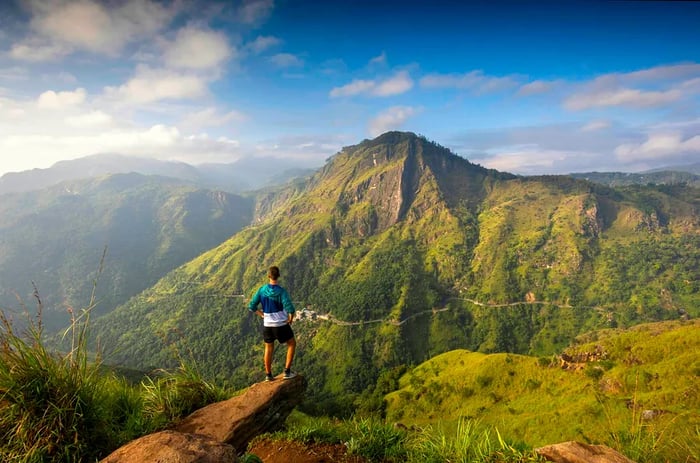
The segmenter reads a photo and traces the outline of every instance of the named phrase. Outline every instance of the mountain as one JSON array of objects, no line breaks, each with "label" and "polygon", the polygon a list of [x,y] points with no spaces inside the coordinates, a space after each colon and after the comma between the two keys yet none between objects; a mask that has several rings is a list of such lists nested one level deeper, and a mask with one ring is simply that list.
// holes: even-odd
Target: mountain
[{"label": "mountain", "polygon": [[98,154],[73,160],[61,161],[46,169],[36,169],[20,172],[6,173],[0,177],[0,194],[38,190],[66,181],[120,173],[139,173],[145,175],[156,175],[184,180],[202,188],[215,189],[236,193],[257,189],[271,185],[282,184],[295,177],[309,175],[312,171],[308,165],[303,166],[297,161],[291,161],[269,157],[251,158],[244,158],[228,164],[203,164],[194,166],[181,162],[166,161],[115,154]]},{"label": "mountain", "polygon": [[681,170],[655,170],[642,173],[608,172],[596,172],[576,173],[568,174],[574,178],[582,179],[614,187],[639,184],[644,185],[649,184],[666,185],[685,184],[696,187],[700,187],[700,174]]},{"label": "mountain", "polygon": [[700,162],[696,162],[694,163],[682,165],[670,166],[654,169],[649,170],[642,173],[651,173],[661,171],[669,171],[684,172],[691,173],[696,175],[700,175]]},{"label": "mountain", "polygon": [[110,174],[135,172],[146,175],[158,175],[176,178],[195,182],[199,180],[200,174],[193,166],[180,162],[161,161],[152,159],[114,154],[98,154],[73,160],[59,161],[49,168],[7,173],[0,177],[0,194],[38,190],[57,184],[64,181],[82,179]]},{"label": "mountain", "polygon": [[[17,294],[29,309],[33,309],[32,282],[36,284],[44,306],[44,324],[50,329],[66,325],[69,320],[66,308],[84,308],[89,301],[94,279],[98,277],[97,292],[99,303],[94,310],[95,315],[105,313],[153,284],[169,271],[228,238],[250,222],[253,210],[251,199],[217,191],[204,190],[171,178],[130,174],[117,174],[86,180],[68,181],[47,189],[29,192],[0,195],[0,308],[20,311]],[[102,274],[97,275],[104,247],[107,248]]]},{"label": "mountain", "polygon": [[485,354],[463,350],[451,351],[433,358],[401,376],[394,391],[387,394],[387,421],[422,426],[439,423],[448,428],[465,417],[483,425],[497,427],[504,439],[539,446],[549,443],[573,440],[618,445],[631,435],[638,440],[637,447],[644,455],[628,455],[638,461],[694,461],[687,451],[691,447],[700,450],[695,431],[700,424],[700,397],[696,386],[700,365],[700,320],[685,322],[661,322],[639,325],[627,330],[603,330],[580,337],[558,358],[540,358],[510,354]]},{"label": "mountain", "polygon": [[104,346],[120,346],[105,359],[144,369],[173,365],[172,347],[190,353],[208,375],[241,386],[260,379],[262,348],[257,321],[244,307],[252,292],[264,281],[268,265],[280,265],[283,283],[298,307],[310,316],[295,322],[299,348],[296,365],[310,380],[308,408],[343,414],[355,408],[352,401],[373,385],[382,371],[406,364],[416,364],[442,352],[463,347],[475,351],[551,354],[566,346],[574,336],[590,328],[700,315],[698,267],[700,260],[700,191],[686,186],[638,187],[622,191],[563,176],[518,177],[477,166],[435,143],[410,133],[390,132],[339,151],[312,178],[258,195],[254,223],[227,241],[182,266],[98,322],[96,330]]}]

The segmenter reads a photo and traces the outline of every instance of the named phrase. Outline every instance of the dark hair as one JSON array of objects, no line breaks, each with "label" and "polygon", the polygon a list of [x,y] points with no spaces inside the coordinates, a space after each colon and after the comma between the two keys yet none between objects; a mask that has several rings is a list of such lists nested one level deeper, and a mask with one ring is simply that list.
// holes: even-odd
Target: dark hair
[{"label": "dark hair", "polygon": [[271,266],[269,269],[268,273],[268,277],[273,281],[278,279],[280,275],[279,268],[276,266]]}]

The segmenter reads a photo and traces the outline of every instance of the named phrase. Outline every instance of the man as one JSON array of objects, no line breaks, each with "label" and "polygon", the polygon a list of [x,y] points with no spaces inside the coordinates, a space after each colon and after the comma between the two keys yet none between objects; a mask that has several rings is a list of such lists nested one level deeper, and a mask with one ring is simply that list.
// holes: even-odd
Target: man
[{"label": "man", "polygon": [[[258,289],[249,304],[248,309],[263,318],[263,339],[265,344],[264,363],[266,374],[266,381],[272,381],[274,378],[272,374],[272,363],[275,339],[281,344],[287,343],[287,350],[284,374],[284,379],[290,379],[298,375],[290,370],[294,356],[296,344],[294,334],[290,326],[294,319],[295,309],[286,290],[277,284],[280,275],[279,268],[271,265],[268,272],[269,284],[264,285]],[[257,307],[262,304],[262,309]]]}]

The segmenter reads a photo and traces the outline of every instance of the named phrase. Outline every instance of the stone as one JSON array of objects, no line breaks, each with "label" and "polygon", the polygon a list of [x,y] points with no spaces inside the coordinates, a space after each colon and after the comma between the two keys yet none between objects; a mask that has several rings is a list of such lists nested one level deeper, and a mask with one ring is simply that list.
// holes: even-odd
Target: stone
[{"label": "stone", "polygon": [[616,451],[608,447],[601,445],[591,445],[572,441],[550,445],[535,449],[536,453],[548,460],[557,463],[635,463],[635,462]]},{"label": "stone", "polygon": [[285,381],[280,374],[273,381],[254,384],[242,394],[225,401],[212,404],[196,411],[171,428],[178,432],[201,435],[231,445],[240,453],[244,452],[250,440],[260,434],[280,429],[291,412],[302,400],[306,385],[305,379],[300,375]]},{"label": "stone", "polygon": [[216,441],[208,437],[182,433],[169,430],[147,435],[135,440],[118,449],[101,461],[101,463],[233,463],[237,461],[236,451],[233,446]]}]

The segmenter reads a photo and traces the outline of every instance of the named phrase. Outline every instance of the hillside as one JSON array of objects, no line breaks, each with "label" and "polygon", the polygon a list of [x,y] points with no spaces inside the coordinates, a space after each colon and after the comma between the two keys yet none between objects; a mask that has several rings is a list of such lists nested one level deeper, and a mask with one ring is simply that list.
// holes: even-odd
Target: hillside
[{"label": "hillside", "polygon": [[267,265],[276,264],[282,268],[282,282],[298,305],[325,316],[295,324],[300,346],[297,365],[310,378],[310,406],[330,412],[351,411],[353,398],[376,382],[379,372],[397,365],[418,363],[440,353],[459,348],[482,351],[551,354],[566,346],[575,335],[592,328],[698,315],[699,232],[698,190],[686,187],[654,188],[621,191],[562,176],[521,178],[476,166],[439,145],[409,133],[392,132],[343,149],[309,180],[271,191],[258,201],[255,223],[216,248],[187,263],[101,321],[98,330],[103,345],[120,347],[108,360],[147,369],[172,364],[172,346],[191,352],[208,374],[242,386],[260,378],[261,349],[256,320],[245,311],[246,298],[264,281]]},{"label": "hillside", "polygon": [[[658,170],[641,173],[611,172],[596,172],[574,173],[570,174],[573,178],[582,179],[613,187],[632,185],[644,185],[649,184],[666,185],[685,184],[696,187],[700,187],[700,175],[691,171]],[[692,167],[688,165],[688,170]]]},{"label": "hillside", "polygon": [[[696,320],[689,322],[670,322],[643,324],[628,330],[607,330],[582,337],[558,359],[539,358],[510,354],[484,354],[462,350],[448,352],[423,363],[400,378],[398,390],[386,396],[388,421],[400,421],[406,425],[440,424],[446,427],[455,426],[460,418],[475,419],[484,426],[496,426],[505,438],[538,446],[553,442],[572,440],[607,444],[616,447],[628,443],[615,440],[639,439],[639,449],[649,452],[644,458],[650,458],[652,451],[661,453],[669,461],[685,461],[687,448],[693,448],[696,458],[700,450],[694,431],[700,424],[700,394],[696,387],[700,369],[700,323]],[[663,448],[644,447],[653,443],[663,444]]]},{"label": "hillside", "polygon": [[96,293],[99,303],[94,311],[96,315],[105,313],[153,284],[169,271],[210,248],[217,245],[249,223],[252,217],[252,201],[235,195],[199,189],[173,179],[133,174],[121,174],[86,180],[65,182],[51,188],[32,192],[0,195],[0,307],[9,312],[21,312],[18,295],[31,311],[34,307],[32,281],[36,284],[44,305],[44,322],[49,330],[65,325],[69,322],[68,307],[81,308],[88,304],[104,247],[107,251]]}]

